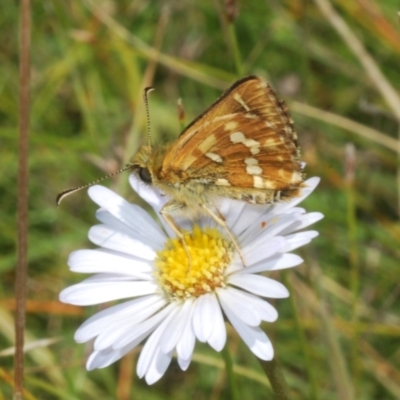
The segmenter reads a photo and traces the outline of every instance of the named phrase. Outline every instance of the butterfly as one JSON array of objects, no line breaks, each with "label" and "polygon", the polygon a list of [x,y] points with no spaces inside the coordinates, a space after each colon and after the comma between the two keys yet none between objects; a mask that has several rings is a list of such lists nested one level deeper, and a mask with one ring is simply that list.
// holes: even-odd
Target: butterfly
[{"label": "butterfly", "polygon": [[215,207],[215,198],[227,198],[236,199],[255,204],[265,204],[287,200],[299,195],[299,190],[304,180],[302,164],[299,159],[299,150],[296,133],[287,107],[283,101],[279,100],[274,91],[264,79],[254,76],[249,76],[235,82],[214,104],[187,126],[174,143],[160,146],[143,145],[131,159],[130,170],[144,182],[158,189],[170,199],[159,212],[178,236],[183,237],[172,215],[184,214],[194,218],[203,214],[208,214],[218,223],[226,228],[229,235],[236,245],[235,239],[226,226],[223,217]]},{"label": "butterfly", "polygon": [[[107,176],[109,177],[126,169],[137,175],[139,179],[164,193],[169,199],[159,212],[185,246],[183,235],[173,216],[181,214],[194,218],[203,215],[209,215],[224,228],[240,253],[239,246],[226,224],[224,217],[215,206],[215,199],[220,198],[235,199],[255,204],[266,204],[288,200],[299,195],[304,179],[303,165],[300,160],[296,132],[286,104],[278,98],[275,92],[267,82],[257,76],[248,76],[236,82],[204,112],[185,128],[176,141],[171,144],[155,146],[149,143],[141,146],[125,168]],[[64,191],[57,196],[57,205],[67,195],[102,180],[103,178],[88,185]],[[148,114],[147,100],[146,109]]]}]

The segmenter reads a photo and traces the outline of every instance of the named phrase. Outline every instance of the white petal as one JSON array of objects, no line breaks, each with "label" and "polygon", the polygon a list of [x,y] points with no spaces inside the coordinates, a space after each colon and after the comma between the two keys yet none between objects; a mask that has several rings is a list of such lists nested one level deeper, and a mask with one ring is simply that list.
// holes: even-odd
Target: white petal
[{"label": "white petal", "polygon": [[[229,291],[231,295],[236,297],[236,301],[240,301],[246,304],[248,308],[250,308],[252,312],[258,315],[259,319],[265,321],[269,322],[273,322],[278,318],[278,314],[275,308],[266,301],[250,293],[231,287],[229,287]],[[234,313],[246,323],[241,314],[235,308]],[[222,290],[218,292],[219,295],[222,291]]]},{"label": "white petal", "polygon": [[105,187],[98,185],[90,187],[88,192],[90,197],[99,205],[106,210],[117,219],[125,224],[138,233],[154,241],[158,242],[161,246],[165,240],[165,237],[158,225],[155,222],[151,216],[140,207],[129,203],[119,195]]},{"label": "white petal", "polygon": [[[182,330],[182,332],[176,347],[176,351],[178,356],[178,360],[188,360],[189,364],[191,359],[195,345],[195,335],[193,331],[192,325],[192,321],[194,309],[194,301],[190,309],[190,313],[187,318],[186,323]],[[183,370],[182,366],[181,367]]]},{"label": "white petal", "polygon": [[246,264],[246,267],[250,267],[255,264],[259,262],[272,256],[277,253],[281,253],[283,248],[286,246],[286,240],[282,237],[275,237],[270,239],[263,243],[263,241],[258,239],[243,249],[242,253]]},{"label": "white petal", "polygon": [[132,342],[139,344],[141,340],[140,338],[146,337],[161,325],[165,323],[166,320],[170,320],[176,313],[179,309],[179,306],[175,303],[169,303],[167,306],[139,324],[131,329],[131,331],[119,339],[118,343],[114,343],[113,348],[117,349],[118,348],[132,347]]},{"label": "white petal", "polygon": [[259,233],[268,229],[283,218],[288,216],[293,215],[293,219],[298,219],[299,215],[304,214],[305,210],[301,208],[297,207],[288,208],[282,211],[280,211],[279,207],[286,207],[286,201],[285,204],[278,203],[274,205],[254,205],[248,204],[244,210],[239,221],[235,224],[241,228],[234,232],[238,238],[241,245],[251,243],[259,234]]},{"label": "white petal", "polygon": [[271,206],[269,205],[257,205],[245,203],[245,207],[236,222],[233,226],[228,225],[237,238],[238,236],[240,243],[247,234],[252,233],[253,226],[256,224],[264,217],[264,214],[268,214],[268,211]]},{"label": "white petal", "polygon": [[286,236],[287,243],[285,247],[284,246],[284,251],[287,252],[291,251],[311,242],[311,240],[319,235],[320,234],[316,231],[304,231],[306,232],[301,232]]},{"label": "white petal", "polygon": [[292,208],[287,209],[282,213],[284,214],[277,214],[278,217],[282,215],[295,214],[293,213],[302,215],[306,213],[306,210],[304,208],[298,207],[290,207]]},{"label": "white petal", "polygon": [[227,275],[232,273],[239,274],[254,274],[262,272],[277,270],[294,267],[302,263],[303,259],[297,255],[288,253],[284,253],[275,255],[267,260],[263,260],[251,266],[251,267],[231,269],[231,268],[227,269],[226,273]]},{"label": "white petal", "polygon": [[301,194],[298,198],[292,199],[290,203],[292,207],[298,204],[311,194],[315,189],[318,185],[320,181],[320,177],[312,177],[303,182],[303,188],[301,188]]},{"label": "white petal", "polygon": [[303,215],[300,217],[293,229],[292,230],[290,226],[287,230],[285,230],[280,234],[284,235],[303,229],[309,226],[322,219],[325,216],[321,213],[317,212],[312,212]]},{"label": "white petal", "polygon": [[142,181],[135,175],[131,174],[129,177],[129,181],[132,187],[138,195],[148,203],[158,212],[165,204],[169,199],[168,197],[162,195],[156,190]]},{"label": "white petal", "polygon": [[147,370],[145,377],[146,383],[149,385],[151,385],[159,380],[163,376],[169,365],[171,361],[173,353],[171,352],[166,354],[162,352],[160,348],[157,347],[155,353]]},{"label": "white petal", "polygon": [[[117,219],[106,210],[101,208],[96,211],[96,218],[111,230],[120,232],[134,239],[145,243],[155,250],[158,250],[163,247],[166,237],[165,235],[161,236],[157,234],[153,237],[149,237],[148,233],[144,234],[142,232],[138,232],[121,221]],[[143,230],[145,230],[147,226],[142,226]]]},{"label": "white petal", "polygon": [[289,296],[289,293],[285,286],[278,282],[269,278],[260,275],[244,274],[234,274],[228,277],[228,283],[241,288],[255,294],[263,297],[278,298],[285,298]]},{"label": "white petal", "polygon": [[212,348],[218,352],[222,350],[225,345],[227,336],[226,331],[225,323],[224,319],[217,296],[213,293],[211,297],[211,301],[213,304],[212,308],[213,310],[213,329],[211,334],[207,340],[207,342]]},{"label": "white petal", "polygon": [[108,366],[122,357],[125,354],[118,351],[115,351],[111,349],[109,349],[99,352],[93,352],[88,359],[86,365],[87,370],[90,371],[97,368],[103,368]]},{"label": "white petal", "polygon": [[[138,194],[141,197],[148,203],[152,206],[169,237],[176,237],[176,233],[172,230],[165,220],[160,214],[161,209],[170,198],[160,193],[157,189],[146,184],[133,174],[131,174],[129,178],[130,183],[133,188]],[[191,231],[193,224],[193,219],[175,215],[173,217],[178,226],[183,230]]]},{"label": "white petal", "polygon": [[247,234],[244,239],[241,237],[241,246],[244,247],[248,245],[252,245],[254,241],[255,242],[260,243],[269,239],[275,236],[282,236],[282,232],[290,228],[297,223],[301,216],[300,214],[295,213],[293,214],[288,214],[280,216],[275,216],[272,218],[264,219],[262,218],[254,224],[251,228],[251,235]]},{"label": "white petal", "polygon": [[215,304],[212,298],[212,295],[208,293],[203,295],[198,298],[195,303],[195,307],[193,313],[193,329],[196,336],[200,342],[206,342],[212,333],[213,329],[213,312]]},{"label": "white petal", "polygon": [[234,313],[246,324],[252,326],[259,326],[261,322],[260,315],[256,312],[254,312],[254,308],[250,305],[243,302],[243,299],[238,297],[234,291],[231,291],[229,287],[224,290],[218,290],[218,297],[222,306],[224,310],[229,309],[233,313]]},{"label": "white petal", "polygon": [[[80,284],[93,283],[106,283],[117,282],[130,281],[134,281],[134,280],[131,276],[122,274],[106,273],[100,273],[91,276],[83,280]],[[146,274],[145,276],[147,277],[150,275]],[[149,280],[151,279],[147,279],[145,280]]]},{"label": "white petal", "polygon": [[[141,181],[134,175],[130,175],[130,182],[133,187],[140,197],[141,197],[148,203],[152,206],[164,229],[168,234],[169,237],[176,237],[176,233],[171,229],[169,225],[161,215],[160,211],[162,208],[171,197],[161,194],[159,190],[146,184]],[[193,226],[194,219],[179,215],[173,215],[174,220],[181,230],[185,230],[190,231]]]},{"label": "white petal", "polygon": [[237,253],[235,255],[229,266],[228,266],[224,272],[224,275],[227,276],[238,271],[246,270],[248,267],[249,266],[244,267]]},{"label": "white petal", "polygon": [[241,233],[240,229],[240,222],[243,218],[242,219],[242,214],[246,208],[247,204],[246,202],[225,198],[223,198],[222,201],[217,201],[216,205],[219,212],[224,218],[227,225],[233,234],[237,236]]},{"label": "white petal", "polygon": [[117,251],[138,257],[147,260],[154,260],[156,253],[149,244],[135,239],[131,236],[111,229],[104,225],[96,225],[91,228],[89,232],[89,238],[93,243],[105,248]]},{"label": "white petal", "polygon": [[285,202],[281,202],[276,205],[275,207],[275,211],[280,213],[286,211],[286,210],[295,206],[305,199],[305,198],[309,196],[319,183],[321,178],[317,177],[313,177],[308,179],[303,183],[304,187],[300,189],[301,193],[300,196],[294,198],[289,201]]},{"label": "white petal", "polygon": [[143,310],[150,310],[154,313],[164,306],[166,302],[162,296],[158,295],[151,295],[142,297],[119,304],[116,305],[103,310],[97,313],[85,321],[78,329],[75,334],[75,340],[79,343],[85,342],[100,334],[106,327],[127,319],[127,318],[132,319],[135,321],[140,317]]},{"label": "white petal", "polygon": [[[102,332],[98,335],[94,343],[94,351],[102,351],[108,348],[112,348],[114,350],[118,350],[121,348],[119,347],[114,348],[114,344],[119,344],[121,338],[126,338],[132,331],[137,325],[136,323],[129,320],[119,321],[113,324],[110,324],[104,328]],[[145,335],[141,339],[141,340],[150,333],[145,332]],[[132,338],[131,342],[134,340]]]},{"label": "white petal", "polygon": [[233,313],[232,313],[230,309],[226,308],[221,304],[226,315],[232,325],[238,333],[242,339],[250,349],[257,357],[263,360],[272,360],[274,353],[272,345],[269,339],[265,333],[258,327],[252,327],[245,324]]},{"label": "white petal", "polygon": [[162,337],[166,329],[169,325],[169,323],[173,318],[179,308],[177,305],[170,304],[171,307],[174,307],[167,317],[160,324],[147,340],[143,348],[138,360],[137,367],[137,373],[140,378],[148,374],[149,368],[154,369],[157,357],[161,354],[166,354],[161,352],[161,347]]},{"label": "white petal", "polygon": [[160,303],[158,308],[150,307],[145,308],[136,312],[136,314],[127,316],[123,319],[120,318],[116,321],[103,328],[103,329],[97,337],[94,343],[94,350],[99,351],[108,348],[119,349],[131,344],[136,340],[138,345],[143,338],[147,337],[154,329],[166,316],[168,312],[165,307],[162,311]]},{"label": "white petal", "polygon": [[183,371],[186,371],[189,366],[191,362],[191,357],[187,359],[183,359],[179,357],[178,356],[177,360],[180,367]]},{"label": "white petal", "polygon": [[153,270],[153,266],[151,262],[136,258],[137,257],[122,254],[103,249],[97,249],[93,250],[79,250],[71,253],[68,260],[68,264],[73,272],[88,273],[92,273],[105,272],[126,274],[138,278],[142,277],[144,279],[145,275],[141,273],[151,273]]},{"label": "white petal", "polygon": [[69,287],[63,290],[60,294],[60,301],[70,304],[79,305],[92,305],[125,298],[141,296],[154,293],[157,291],[158,287],[154,282],[139,281],[141,282],[123,282],[85,283],[80,283]]},{"label": "white petal", "polygon": [[162,352],[167,353],[173,351],[179,339],[191,313],[193,305],[193,299],[189,299],[184,301],[184,302],[179,309],[174,318],[170,321],[169,325],[166,329],[161,346]]}]

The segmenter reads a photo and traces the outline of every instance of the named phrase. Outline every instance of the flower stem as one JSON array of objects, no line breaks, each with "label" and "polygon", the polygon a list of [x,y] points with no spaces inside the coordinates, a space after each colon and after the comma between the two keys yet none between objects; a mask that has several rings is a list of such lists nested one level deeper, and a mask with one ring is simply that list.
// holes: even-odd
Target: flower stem
[{"label": "flower stem", "polygon": [[240,398],[236,380],[235,379],[233,368],[233,364],[229,349],[227,345],[225,345],[224,348],[221,353],[225,363],[225,367],[228,379],[230,392],[230,399],[235,400],[239,400]]},{"label": "flower stem", "polygon": [[270,361],[259,360],[260,363],[270,382],[272,387],[275,394],[275,400],[290,400],[289,393],[289,388],[283,375],[282,370],[276,358],[276,357]]},{"label": "flower stem", "polygon": [[15,335],[14,383],[14,399],[17,400],[23,399],[24,386],[23,382],[24,374],[24,336],[26,325],[26,286],[28,266],[28,187],[29,170],[28,168],[30,111],[30,71],[31,23],[31,5],[29,0],[22,0],[20,7],[20,73],[19,112],[19,141],[18,148],[19,158],[18,181],[18,193],[17,212],[18,216],[17,259],[17,265],[15,286],[16,298]]}]

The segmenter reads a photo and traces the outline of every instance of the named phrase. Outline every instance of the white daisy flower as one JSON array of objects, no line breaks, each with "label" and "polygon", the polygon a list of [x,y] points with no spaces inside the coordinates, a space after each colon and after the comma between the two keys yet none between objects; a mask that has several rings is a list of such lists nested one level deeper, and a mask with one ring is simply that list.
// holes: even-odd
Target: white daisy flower
[{"label": "white daisy flower", "polygon": [[[89,233],[90,240],[100,247],[93,250],[79,250],[71,253],[68,263],[73,272],[96,274],[62,291],[59,298],[63,302],[80,306],[97,304],[123,299],[128,300],[99,312],[82,324],[75,333],[75,340],[80,343],[94,339],[94,350],[87,362],[87,369],[104,368],[119,359],[146,339],[137,364],[137,375],[151,385],[162,377],[175,354],[182,370],[188,369],[197,339],[220,352],[226,343],[225,319],[229,321],[252,352],[262,360],[272,360],[274,352],[270,340],[260,326],[262,321],[273,322],[278,318],[277,310],[263,298],[284,298],[289,296],[288,290],[280,283],[260,273],[298,266],[304,260],[289,252],[308,243],[319,234],[315,231],[299,231],[324,217],[320,212],[309,213],[295,206],[311,193],[319,181],[318,177],[306,180],[300,196],[290,201],[265,206],[253,205],[224,198],[217,205],[239,245],[246,265],[244,266],[225,230],[208,217],[201,218],[196,224],[187,219],[177,219],[178,225],[186,229],[185,239],[190,254],[191,264],[189,269],[187,255],[181,243],[164,223],[164,231],[145,210],[134,204],[129,203],[106,187],[94,186],[89,189],[89,196],[101,207],[96,215],[102,224],[94,226]],[[136,192],[158,212],[167,199],[132,175],[129,180]]]}]

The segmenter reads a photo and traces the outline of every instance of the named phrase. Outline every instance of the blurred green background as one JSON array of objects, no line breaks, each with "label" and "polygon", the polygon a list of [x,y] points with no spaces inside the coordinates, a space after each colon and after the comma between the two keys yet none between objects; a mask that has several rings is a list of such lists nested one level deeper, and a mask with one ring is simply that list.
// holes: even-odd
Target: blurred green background
[{"label": "blurred green background", "polygon": [[[174,362],[160,381],[150,388],[135,376],[137,351],[108,368],[87,373],[83,365],[91,347],[73,343],[74,330],[97,309],[70,307],[57,302],[59,290],[83,278],[69,271],[66,262],[71,250],[95,247],[87,240],[87,231],[95,222],[96,207],[82,190],[55,207],[55,197],[59,191],[91,181],[124,165],[147,136],[142,94],[144,85],[156,87],[149,100],[154,143],[176,139],[180,129],[176,100],[182,98],[188,122],[204,110],[232,81],[249,74],[257,74],[267,79],[287,102],[296,124],[308,176],[321,176],[321,185],[302,206],[325,214],[325,219],[314,225],[321,235],[298,253],[306,262],[294,270],[272,276],[289,286],[292,298],[275,302],[281,316],[276,323],[263,326],[272,340],[294,399],[400,399],[399,295],[400,291],[399,245],[400,181],[400,93],[400,36],[397,0],[300,0],[238,1],[235,23],[227,22],[225,1],[67,1],[45,0],[32,3],[32,47],[29,209],[29,265],[27,315],[27,342],[33,343],[26,355],[26,399],[228,399],[227,381],[221,356],[198,343],[194,360],[188,371],[182,373]],[[3,171],[0,175],[0,347],[0,399],[11,399],[14,295],[17,186],[19,3],[11,0],[3,4],[0,16],[0,158]],[[272,398],[271,388],[255,358],[232,330],[228,342],[235,361],[241,397],[254,399]],[[104,183],[132,201],[140,202],[128,186],[126,173]]]}]

